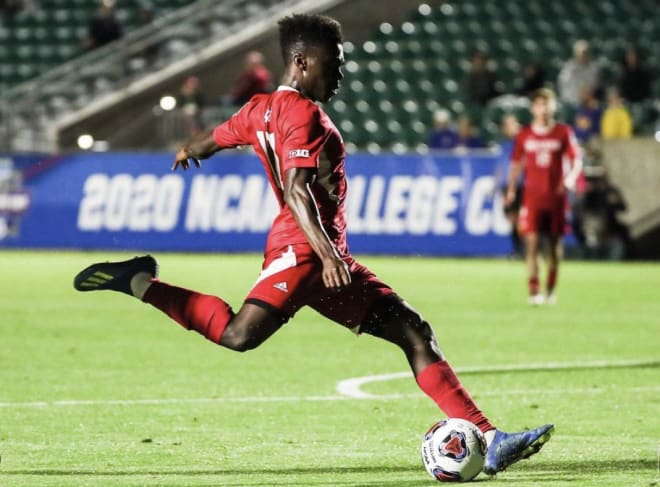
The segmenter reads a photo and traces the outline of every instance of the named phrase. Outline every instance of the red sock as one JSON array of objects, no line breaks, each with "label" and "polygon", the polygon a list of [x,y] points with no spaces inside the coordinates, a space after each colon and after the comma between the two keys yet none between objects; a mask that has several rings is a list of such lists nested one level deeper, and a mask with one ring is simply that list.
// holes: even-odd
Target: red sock
[{"label": "red sock", "polygon": [[157,281],[153,281],[143,297],[143,301],[150,304],[159,309],[187,329],[196,331],[215,343],[219,342],[226,326],[233,317],[234,313],[229,305],[217,297],[203,294]]},{"label": "red sock", "polygon": [[467,391],[462,385],[448,362],[444,360],[430,364],[418,374],[416,379],[420,388],[437,403],[441,410],[449,417],[461,418],[473,422],[483,433],[495,428],[476,405]]},{"label": "red sock", "polygon": [[558,269],[554,268],[556,269],[550,269],[548,272],[546,289],[548,294],[551,294],[556,284],[557,279]]},{"label": "red sock", "polygon": [[539,290],[539,281],[538,277],[530,277],[528,282],[530,295],[533,295],[538,294]]}]

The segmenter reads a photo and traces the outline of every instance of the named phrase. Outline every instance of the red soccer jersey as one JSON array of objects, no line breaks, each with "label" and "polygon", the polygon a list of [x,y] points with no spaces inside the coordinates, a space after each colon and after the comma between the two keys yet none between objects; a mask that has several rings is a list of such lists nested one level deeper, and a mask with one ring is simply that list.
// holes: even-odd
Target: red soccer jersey
[{"label": "red soccer jersey", "polygon": [[215,128],[214,137],[217,144],[224,148],[251,145],[261,160],[280,207],[280,214],[275,218],[266,243],[266,251],[282,248],[292,244],[307,243],[307,239],[298,225],[289,207],[284,203],[283,192],[286,171],[291,168],[316,168],[317,176],[311,189],[318,207],[322,226],[342,257],[349,255],[346,239],[345,202],[346,190],[345,163],[345,150],[341,135],[326,113],[317,105],[292,88],[281,86],[274,93],[266,95],[256,95],[227,121]]},{"label": "red soccer jersey", "polygon": [[523,164],[524,170],[524,185],[523,202],[528,205],[533,204],[539,207],[552,207],[560,199],[565,198],[564,186],[564,159],[567,158],[572,161],[578,157],[579,151],[575,137],[571,128],[567,124],[557,123],[546,131],[542,131],[530,125],[523,127],[516,137],[511,157],[511,161]]}]

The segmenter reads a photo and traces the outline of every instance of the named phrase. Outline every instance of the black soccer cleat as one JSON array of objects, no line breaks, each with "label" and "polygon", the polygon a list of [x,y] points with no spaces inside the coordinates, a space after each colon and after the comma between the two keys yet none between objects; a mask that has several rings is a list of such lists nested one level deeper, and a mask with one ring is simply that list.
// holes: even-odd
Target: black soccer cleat
[{"label": "black soccer cleat", "polygon": [[150,273],[154,279],[158,276],[158,265],[154,257],[147,255],[119,262],[94,263],[76,275],[74,279],[74,288],[79,291],[112,290],[121,292],[133,296],[130,284],[132,279],[137,273],[144,272]]}]

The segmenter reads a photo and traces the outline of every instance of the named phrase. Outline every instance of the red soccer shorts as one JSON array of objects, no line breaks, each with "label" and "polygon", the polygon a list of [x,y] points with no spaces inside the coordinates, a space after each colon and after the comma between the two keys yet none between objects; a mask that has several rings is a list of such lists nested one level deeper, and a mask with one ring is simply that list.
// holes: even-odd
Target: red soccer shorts
[{"label": "red soccer shorts", "polygon": [[326,317],[358,333],[359,328],[374,302],[383,297],[394,294],[393,290],[381,281],[368,269],[351,258],[348,261],[352,284],[338,291],[325,288],[322,279],[322,266],[321,262],[308,244],[297,244],[267,252],[260,275],[245,301],[260,301],[278,310],[287,319],[291,317],[302,307],[309,306]]},{"label": "red soccer shorts", "polygon": [[519,212],[518,219],[518,229],[523,234],[537,233],[538,234],[545,234],[553,236],[562,236],[565,230],[566,216],[566,205],[564,200],[560,201],[548,207],[536,205],[532,203],[524,202]]}]

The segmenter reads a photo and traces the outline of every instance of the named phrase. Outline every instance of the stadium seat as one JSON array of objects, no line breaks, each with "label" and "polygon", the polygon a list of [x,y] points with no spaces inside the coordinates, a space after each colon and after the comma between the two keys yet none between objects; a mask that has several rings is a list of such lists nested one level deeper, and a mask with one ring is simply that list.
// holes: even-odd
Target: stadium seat
[{"label": "stadium seat", "polygon": [[[494,65],[501,85],[508,92],[518,86],[522,69],[527,62],[541,60],[545,66],[547,83],[553,85],[563,64],[570,55],[572,42],[580,37],[589,40],[603,65],[603,81],[613,83],[618,73],[618,60],[628,40],[633,39],[647,55],[646,60],[652,70],[658,71],[656,0],[615,1],[565,0],[550,2],[543,0],[463,0],[421,5],[411,10],[404,21],[397,23],[382,22],[359,46],[345,42],[346,64],[344,88],[327,108],[331,115],[341,115],[342,123],[351,128],[350,141],[363,148],[373,143],[387,147],[400,143],[412,146],[423,141],[432,123],[432,112],[439,107],[449,108],[455,114],[470,113],[484,135],[493,137],[502,112],[499,108],[476,113],[466,103],[462,88],[472,52],[477,49],[486,51]],[[41,0],[35,9],[17,14],[11,23],[0,24],[0,86],[9,86],[42,72],[56,63],[71,59],[82,52],[80,40],[85,34],[89,20],[96,10],[96,2],[89,0]],[[209,21],[209,33],[226,32],[234,22],[240,22],[274,0],[257,0],[240,4],[228,10],[222,1],[212,6],[218,15]],[[164,41],[156,66],[164,66],[175,56],[186,53],[203,35],[199,29],[183,26],[178,33]],[[137,26],[136,16],[139,0],[117,2],[118,14],[127,32]],[[93,87],[92,94],[107,90],[120,74],[91,72],[84,76],[85,83]],[[636,122],[647,128],[654,123],[654,104],[650,102],[639,107],[631,107]],[[73,88],[49,103],[53,107],[80,104],[89,95]],[[189,4],[193,0],[152,0],[153,8],[161,14]],[[142,71],[148,63],[137,54],[128,65]],[[660,89],[656,82],[653,95],[658,98]],[[515,108],[520,115],[527,116],[524,109]]]},{"label": "stadium seat", "polygon": [[[55,64],[69,60],[83,53],[81,41],[87,33],[89,21],[96,12],[98,2],[91,0],[41,0],[33,7],[17,13],[9,20],[0,23],[0,44],[12,53],[3,56],[0,51],[0,62],[11,62],[16,63],[14,67],[0,70],[0,84],[7,86],[26,80],[50,68]],[[125,33],[139,26],[137,14],[140,7],[140,0],[127,0],[116,3],[117,15]],[[195,0],[159,0],[152,2],[157,15],[186,5]]]},{"label": "stadium seat", "polygon": [[[411,11],[407,20],[400,25],[382,24],[349,58],[358,62],[350,75],[356,75],[364,84],[364,93],[377,115],[388,119],[387,123],[378,125],[378,133],[363,128],[356,136],[354,142],[364,148],[371,142],[388,147],[398,142],[411,146],[424,140],[432,122],[432,112],[438,107],[447,107],[456,115],[467,113],[479,124],[482,135],[491,140],[497,135],[503,108],[486,109],[482,113],[465,105],[461,88],[462,81],[469,67],[469,55],[476,49],[486,50],[497,69],[498,80],[508,93],[515,89],[520,81],[522,67],[529,61],[543,61],[547,79],[552,85],[571,51],[572,42],[580,37],[591,41],[595,53],[603,62],[603,79],[609,84],[616,79],[619,59],[627,39],[635,39],[638,45],[650,54],[647,59],[651,67],[656,66],[657,23],[652,20],[657,11],[653,0],[629,2],[575,0],[555,2],[516,0],[501,2],[493,0],[464,0],[456,3],[445,3],[432,7],[425,5]],[[360,123],[353,123],[357,127],[365,124],[364,114],[349,108],[356,95],[343,90],[338,97],[347,103],[341,117],[359,116]],[[633,109],[635,120],[648,126],[655,113],[652,102]],[[528,108],[517,106],[510,109],[524,121],[529,120]],[[572,109],[563,106],[559,115],[566,120],[572,118]],[[393,139],[384,144],[381,129]],[[414,114],[404,108],[407,103],[408,108],[415,106]],[[660,92],[656,82],[655,97]]]}]

